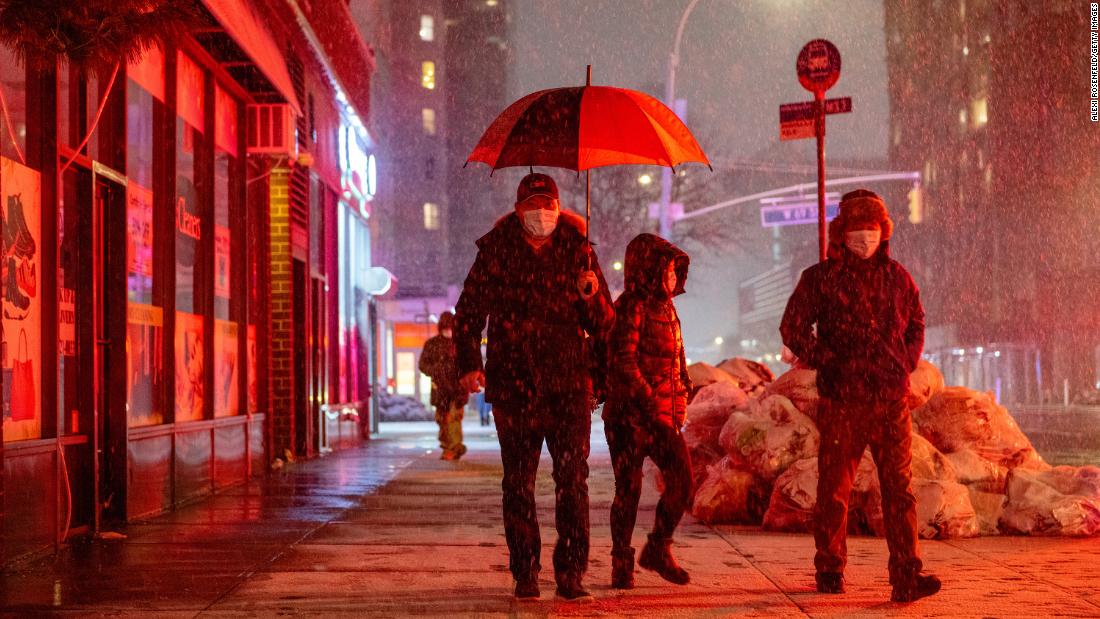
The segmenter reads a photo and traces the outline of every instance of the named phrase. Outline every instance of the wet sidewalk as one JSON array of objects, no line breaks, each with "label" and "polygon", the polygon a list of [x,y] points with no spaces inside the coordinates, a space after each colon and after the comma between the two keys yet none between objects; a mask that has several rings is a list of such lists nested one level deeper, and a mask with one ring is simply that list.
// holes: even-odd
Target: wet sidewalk
[{"label": "wet sidewalk", "polygon": [[[771,534],[744,527],[706,527],[686,518],[675,551],[694,579],[691,585],[676,588],[648,572],[638,572],[636,590],[621,593],[608,587],[610,537],[607,519],[614,486],[600,426],[594,428],[591,464],[592,552],[588,583],[596,601],[579,605],[555,599],[550,557],[553,541],[553,492],[546,455],[537,481],[544,547],[541,601],[514,602],[500,513],[500,465],[494,434],[468,418],[466,428],[470,453],[459,463],[438,461],[434,424],[394,424],[401,429],[356,450],[301,464],[148,522],[129,525],[126,540],[80,544],[4,573],[0,593],[2,616],[250,617],[255,616],[651,616],[674,617],[757,616],[1100,617],[1100,540],[1001,537],[922,544],[927,565],[946,581],[941,595],[907,606],[888,603],[885,541],[868,538],[850,539],[849,594],[824,597],[813,592],[812,566],[813,542],[808,535]],[[636,539],[640,547],[657,498],[647,481]]]}]

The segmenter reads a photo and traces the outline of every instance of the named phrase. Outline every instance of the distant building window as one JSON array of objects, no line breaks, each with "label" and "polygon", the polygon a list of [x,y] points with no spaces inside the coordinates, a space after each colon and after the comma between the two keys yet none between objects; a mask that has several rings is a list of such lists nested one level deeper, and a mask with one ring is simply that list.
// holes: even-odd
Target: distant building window
[{"label": "distant building window", "polygon": [[433,136],[436,134],[436,118],[434,109],[428,108],[422,108],[422,124],[423,130],[426,135]]},{"label": "distant building window", "polygon": [[435,88],[436,83],[435,76],[435,65],[433,61],[424,61],[422,63],[421,84],[423,88],[431,90]]},{"label": "distant building window", "polygon": [[982,98],[971,101],[970,111],[971,127],[977,129],[985,126],[988,121],[988,106],[986,98]]},{"label": "distant building window", "polygon": [[419,36],[422,41],[434,41],[434,18],[430,15],[420,15],[420,25]]},{"label": "distant building window", "polygon": [[427,230],[438,230],[440,227],[440,222],[439,205],[434,203],[426,202],[423,206],[424,228]]}]

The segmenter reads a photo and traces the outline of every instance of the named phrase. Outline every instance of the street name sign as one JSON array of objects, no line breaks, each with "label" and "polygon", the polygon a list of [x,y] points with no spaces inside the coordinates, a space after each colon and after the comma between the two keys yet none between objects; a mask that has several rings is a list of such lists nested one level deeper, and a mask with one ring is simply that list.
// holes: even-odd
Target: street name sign
[{"label": "street name sign", "polygon": [[[815,200],[797,203],[763,206],[760,211],[762,227],[778,227],[794,225],[815,224],[818,220],[818,206]],[[826,206],[826,219],[831,220],[836,217],[838,210],[838,202],[829,202]]]},{"label": "street name sign", "polygon": [[[814,126],[815,101],[781,104],[779,108],[780,118],[780,137],[781,141],[815,137]],[[824,101],[826,114],[850,113],[852,109],[851,97],[828,99]]]}]

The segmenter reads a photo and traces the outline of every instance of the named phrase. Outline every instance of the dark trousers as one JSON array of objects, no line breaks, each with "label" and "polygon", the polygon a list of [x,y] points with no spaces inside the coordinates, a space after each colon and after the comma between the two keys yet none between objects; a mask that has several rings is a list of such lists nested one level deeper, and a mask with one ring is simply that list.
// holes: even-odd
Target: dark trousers
[{"label": "dark trousers", "polygon": [[612,554],[629,552],[642,486],[642,464],[648,455],[661,471],[665,487],[658,502],[652,536],[657,539],[669,539],[687,508],[692,492],[692,476],[690,458],[685,440],[677,429],[657,423],[641,428],[629,421],[613,420],[605,423],[605,432],[609,447],[615,479],[615,496],[611,509]]},{"label": "dark trousers", "polygon": [[865,449],[869,446],[877,468],[881,487],[886,538],[890,555],[889,563],[890,581],[896,583],[911,578],[920,572],[922,566],[917,545],[916,500],[911,488],[911,413],[904,401],[849,404],[822,398],[818,422],[821,437],[819,460],[818,498],[814,513],[814,530],[816,549],[815,565],[818,572],[844,572],[847,555],[846,543],[848,504],[855,474]]},{"label": "dark trousers", "polygon": [[590,449],[591,418],[586,395],[581,395],[520,404],[510,403],[494,403],[494,418],[500,443],[504,475],[502,485],[505,532],[510,554],[510,569],[516,581],[537,576],[540,570],[541,542],[534,495],[537,470],[544,440],[552,458],[556,497],[555,523],[558,537],[553,557],[555,576],[559,584],[571,579],[580,579],[587,569],[589,546],[588,458]]}]

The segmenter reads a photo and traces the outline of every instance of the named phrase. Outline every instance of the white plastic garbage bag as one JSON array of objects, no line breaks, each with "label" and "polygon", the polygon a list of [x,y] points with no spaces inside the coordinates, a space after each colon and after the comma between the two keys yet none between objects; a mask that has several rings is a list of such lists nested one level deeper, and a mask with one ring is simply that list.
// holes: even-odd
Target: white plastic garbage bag
[{"label": "white plastic garbage bag", "polygon": [[703,362],[697,362],[688,366],[688,375],[695,388],[699,389],[718,382],[723,382],[731,384],[734,386],[739,386],[739,381],[733,376],[715,367]]},{"label": "white plastic garbage bag", "polygon": [[816,421],[818,408],[819,396],[816,383],[817,371],[809,369],[791,369],[781,375],[773,382],[766,387],[763,398],[773,395],[780,395],[789,399],[799,411]]},{"label": "white plastic garbage bag", "polygon": [[961,387],[948,387],[930,398],[926,404],[913,411],[913,420],[918,432],[944,453],[950,453],[969,448],[982,458],[1009,468],[1022,465],[1043,468],[1042,459],[1004,407],[997,405],[991,394],[978,392]]},{"label": "white plastic garbage bag", "polygon": [[744,390],[748,393],[754,395],[759,395],[767,384],[775,380],[773,372],[766,366],[758,362],[742,358],[734,358],[723,361],[717,368],[723,371],[737,379]]},{"label": "white plastic garbage bag", "polygon": [[734,384],[727,382],[716,382],[702,388],[687,409],[686,423],[683,429],[683,435],[691,457],[696,485],[701,484],[706,475],[706,466],[712,464],[725,455],[719,444],[719,436],[722,428],[733,411],[748,406],[748,396]]},{"label": "white plastic garbage bag", "polygon": [[767,509],[763,519],[763,529],[773,531],[781,531],[804,532],[812,530],[813,512],[817,497],[818,460],[815,456],[797,461],[790,466],[776,479]]},{"label": "white plastic garbage bag", "polygon": [[986,492],[980,491],[976,485],[967,486],[970,495],[971,503],[977,515],[981,535],[995,535],[1000,533],[999,522],[1002,516],[1006,502],[1006,496],[1000,493]]},{"label": "white plastic garbage bag", "polygon": [[782,396],[769,396],[745,411],[736,411],[730,415],[719,436],[719,443],[735,462],[764,480],[773,480],[795,461],[816,456],[820,440],[819,432],[811,419],[799,412],[789,400]]},{"label": "white plastic garbage bag", "polygon": [[738,469],[727,456],[715,464],[707,467],[707,475],[696,491],[692,511],[693,516],[706,523],[726,523],[759,524],[768,498],[768,487],[766,483],[756,478],[751,473]]},{"label": "white plastic garbage bag", "polygon": [[1005,494],[1005,484],[1008,473],[1008,468],[999,464],[983,459],[975,452],[968,448],[944,455],[951,463],[956,473],[957,481],[971,487],[975,490],[986,493],[995,493],[1001,495]]},{"label": "white plastic garbage bag", "polygon": [[970,500],[970,493],[964,485],[951,481],[921,479],[913,478],[912,487],[917,500],[917,518],[919,535],[924,538],[935,539],[944,539],[974,537],[979,535],[980,529],[978,517]]},{"label": "white plastic garbage bag", "polygon": [[715,383],[703,388],[695,400],[687,408],[684,436],[689,446],[700,444],[717,446],[720,432],[730,416],[734,411],[747,405],[747,396],[736,386],[726,383]]},{"label": "white plastic garbage bag", "polygon": [[909,375],[910,387],[907,401],[911,409],[919,407],[926,403],[932,396],[944,389],[945,384],[943,375],[937,367],[922,359],[915,370]]},{"label": "white plastic garbage bag", "polygon": [[1100,535],[1100,468],[1093,466],[1074,467],[1059,466],[1047,471],[1041,471],[1018,467],[1009,473],[1006,486],[1007,501],[1000,523],[1002,531],[1043,535],[1090,536]]},{"label": "white plastic garbage bag", "polygon": [[[800,460],[792,464],[775,482],[763,523],[764,530],[802,532],[813,531],[813,513],[817,498],[818,468],[818,457]],[[884,530],[881,495],[877,473],[869,452],[865,452],[857,470],[849,500],[848,519],[848,531],[852,534],[883,535]]]},{"label": "white plastic garbage bag", "polygon": [[957,481],[957,474],[951,461],[930,442],[914,432],[912,436],[912,461],[911,468],[913,478],[948,481]]}]

